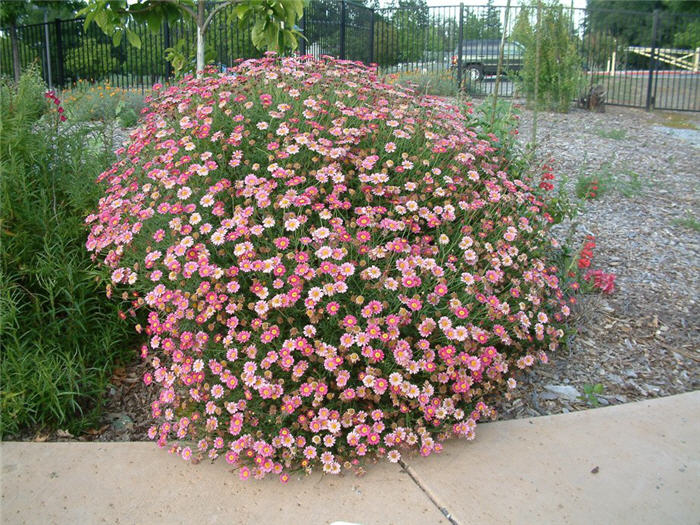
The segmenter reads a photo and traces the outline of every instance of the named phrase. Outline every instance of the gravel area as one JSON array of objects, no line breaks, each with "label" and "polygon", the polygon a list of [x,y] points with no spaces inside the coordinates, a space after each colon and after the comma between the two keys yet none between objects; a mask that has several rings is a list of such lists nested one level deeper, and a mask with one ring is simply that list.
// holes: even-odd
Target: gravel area
[{"label": "gravel area", "polygon": [[[577,332],[566,347],[550,356],[550,365],[535,367],[522,375],[513,396],[498,406],[500,420],[559,413],[589,408],[597,403],[592,398],[582,399],[584,389],[600,383],[603,392],[596,396],[599,405],[611,405],[692,391],[700,386],[700,259],[699,204],[700,114],[649,113],[640,110],[608,106],[605,114],[574,110],[568,114],[541,113],[538,118],[537,154],[540,159],[553,158],[556,175],[568,178],[566,189],[573,195],[576,176],[607,173],[615,179],[610,191],[597,199],[589,200],[576,220],[580,225],[578,239],[588,231],[597,237],[593,266],[617,275],[616,290],[612,295],[590,294],[580,299],[573,321]],[[532,128],[532,112],[523,111],[520,128],[521,141],[529,142]],[[558,226],[558,234],[563,237],[569,225]]]},{"label": "gravel area", "polygon": [[[537,157],[553,160],[556,175],[568,178],[565,188],[573,195],[577,175],[607,172],[619,181],[601,198],[587,202],[577,219],[579,240],[588,232],[595,234],[597,246],[592,266],[617,275],[616,290],[612,295],[589,294],[582,297],[575,309],[572,322],[577,331],[564,349],[550,355],[550,365],[539,365],[518,377],[518,387],[497,405],[500,420],[560,413],[681,393],[698,389],[700,380],[700,274],[699,270],[700,234],[697,228],[700,215],[698,184],[700,177],[700,114],[647,113],[642,110],[609,107],[603,114],[574,109],[568,114],[539,113]],[[142,441],[151,422],[149,405],[157,390],[146,388],[141,380],[147,366],[139,360],[115,373],[106,401],[106,411],[100,426],[77,438],[65,432],[24,436],[27,440]],[[530,140],[532,113],[523,110],[519,134],[523,143]],[[585,387],[602,384],[602,393],[595,399],[582,399]],[[569,224],[558,225],[557,235],[565,237]],[[630,183],[630,171],[638,175],[638,182]],[[683,127],[666,127],[669,122]]]}]

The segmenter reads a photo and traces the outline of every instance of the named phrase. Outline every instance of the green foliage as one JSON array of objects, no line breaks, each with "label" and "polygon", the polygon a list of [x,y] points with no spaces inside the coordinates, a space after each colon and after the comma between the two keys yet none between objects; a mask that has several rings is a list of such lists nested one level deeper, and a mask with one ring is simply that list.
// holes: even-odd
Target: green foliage
[{"label": "green foliage", "polygon": [[629,198],[638,195],[643,188],[643,184],[639,174],[627,168],[619,169],[615,169],[610,162],[605,162],[598,170],[591,174],[585,174],[581,173],[577,178],[575,189],[576,196],[581,199],[594,199],[610,192],[615,192],[625,197]]},{"label": "green foliage", "polygon": [[78,122],[100,122],[110,128],[112,123],[118,120],[122,127],[133,127],[144,105],[144,95],[136,90],[128,90],[112,86],[108,83],[94,85],[83,82],[79,82],[74,88],[63,93],[65,109],[71,121]]},{"label": "green foliage", "polygon": [[585,384],[583,387],[583,393],[580,397],[582,401],[589,403],[592,407],[597,407],[601,404],[598,399],[598,395],[602,394],[604,390],[604,386],[599,383],[595,384]]},{"label": "green foliage", "polygon": [[673,46],[677,48],[691,49],[695,49],[700,46],[700,18],[698,18],[689,22],[683,31],[680,31],[674,34],[673,41]]},{"label": "green foliage", "polygon": [[598,198],[609,191],[609,187],[612,180],[609,173],[603,173],[603,177],[597,174],[587,175],[579,175],[576,182],[575,189],[576,196],[580,199],[594,199]]},{"label": "green foliage", "polygon": [[134,24],[146,24],[152,33],[160,32],[164,20],[173,23],[182,18],[187,17],[194,20],[198,27],[205,33],[215,13],[228,6],[234,6],[236,16],[241,27],[251,28],[251,39],[256,48],[276,51],[293,50],[297,47],[300,34],[295,28],[296,21],[301,18],[306,0],[287,0],[283,2],[272,0],[228,0],[215,4],[209,15],[205,17],[205,10],[199,8],[206,0],[180,0],[173,2],[167,2],[160,0],[140,0],[136,2],[125,0],[90,0],[87,5],[81,12],[85,17],[85,28],[94,22],[107,34],[112,37],[115,46],[119,45],[124,36],[133,47],[141,47],[141,37],[133,30]]},{"label": "green foliage", "polygon": [[[561,5],[552,0],[548,3],[544,3],[541,10],[539,75],[537,69],[537,41],[535,17],[537,11],[535,7],[523,8],[518,17],[511,37],[525,46],[524,64],[520,73],[521,79],[520,84],[529,104],[535,104],[540,108],[563,112],[568,111],[572,101],[579,93],[584,80],[581,67],[582,59],[577,50],[577,40],[571,29],[571,18]],[[538,79],[538,95],[535,101],[535,89],[536,79]]]},{"label": "green foliage", "polygon": [[423,2],[416,0],[409,1],[405,0],[399,2],[399,9],[394,12],[391,21],[393,27],[398,34],[399,38],[398,61],[404,63],[421,61],[427,39],[429,23],[429,11],[427,5]]},{"label": "green foliage", "polygon": [[493,94],[481,102],[472,115],[474,127],[485,135],[490,134],[495,135],[502,146],[504,152],[513,153],[511,160],[523,157],[522,151],[517,142],[517,129],[519,124],[520,114],[518,109],[511,100],[507,100],[496,98],[495,105],[494,104]]},{"label": "green foliage", "polygon": [[683,227],[694,231],[696,232],[700,232],[700,223],[690,212],[686,212],[685,216],[680,218],[676,218],[672,220],[672,223],[677,226]]},{"label": "green foliage", "polygon": [[547,206],[547,210],[552,218],[552,223],[556,225],[562,223],[565,219],[574,220],[580,210],[578,202],[571,198],[570,193],[566,190],[566,186],[569,179],[565,175],[560,180],[556,193],[551,197]]},{"label": "green foliage", "polygon": [[597,129],[596,133],[599,137],[604,138],[616,140],[623,140],[626,136],[626,129],[613,129],[607,130],[603,129]]},{"label": "green foliage", "polygon": [[[651,44],[654,10],[659,10],[659,26],[657,32],[657,44],[661,47],[676,47],[694,49],[700,45],[700,21],[697,17],[700,13],[700,3],[696,1],[680,0],[616,0],[612,6],[610,0],[588,0],[589,18],[589,27],[592,32],[606,33],[620,41],[624,46],[631,45],[647,46]],[[630,22],[631,12],[636,12],[633,23]]]},{"label": "green foliage", "polygon": [[90,259],[84,248],[86,233],[83,217],[97,200],[99,189],[92,181],[112,159],[111,148],[86,146],[100,137],[94,130],[83,125],[73,126],[58,121],[57,105],[46,103],[45,87],[36,71],[31,70],[23,75],[18,85],[0,84],[2,120],[0,132],[0,162],[3,170],[0,179],[0,330],[1,357],[0,435],[7,436],[32,426],[66,427],[75,432],[94,422],[114,363],[128,354],[128,328],[116,317],[118,306],[107,300],[101,291],[104,285],[91,268]]},{"label": "green foliage", "polygon": [[80,40],[80,46],[69,48],[65,54],[64,62],[65,74],[67,78],[78,79],[90,79],[99,80],[105,78],[119,67],[119,60],[112,55],[111,45],[98,42],[97,39],[87,37]]},{"label": "green foliage", "polygon": [[76,11],[84,7],[85,3],[83,0],[4,0],[0,2],[0,25],[4,26],[9,25],[22,25],[40,23],[44,22],[44,16],[45,10],[48,21],[52,21],[57,18],[68,19],[73,18]]},{"label": "green foliage", "polygon": [[[296,50],[301,33],[296,29],[296,23],[301,17],[307,0],[226,0],[214,4],[207,15],[207,0],[175,0],[171,2],[160,0],[140,0],[132,3],[127,0],[90,0],[87,6],[80,13],[85,16],[85,29],[95,22],[104,33],[112,37],[114,45],[118,46],[125,35],[129,44],[137,48],[141,47],[143,41],[134,28],[144,23],[153,34],[159,33],[164,22],[173,23],[183,18],[191,20],[197,26],[198,36],[195,69],[201,72],[206,64],[206,45],[205,36],[214,16],[232,5],[239,27],[250,31],[250,38],[254,47],[260,50],[265,49],[282,53],[289,50]],[[177,44],[165,51],[165,55],[172,63],[175,70],[180,73],[188,69],[189,53],[184,49],[185,45],[181,39]]]},{"label": "green foliage", "polygon": [[251,37],[253,45],[259,50],[266,49],[271,51],[282,52],[289,50],[295,50],[298,46],[298,39],[302,34],[294,28],[297,20],[302,17],[304,8],[307,2],[303,0],[287,0],[283,2],[271,0],[244,0],[236,4],[235,11],[239,21],[239,27],[244,28],[252,26]]},{"label": "green foliage", "polygon": [[146,0],[139,2],[130,3],[126,0],[90,0],[85,8],[78,13],[85,16],[85,28],[87,29],[94,21],[104,33],[112,37],[114,46],[119,46],[125,35],[129,43],[135,47],[141,47],[141,40],[138,34],[133,29],[134,24],[146,24],[153,33],[159,32],[164,20],[173,23],[182,17],[187,12],[193,13],[194,0],[182,0],[175,2],[166,2],[155,0]]},{"label": "green foliage", "polygon": [[488,39],[500,39],[502,35],[502,28],[500,19],[499,8],[493,6],[493,0],[488,0],[487,5],[482,8],[466,8],[464,24],[464,36],[465,40]]},{"label": "green foliage", "polygon": [[[196,56],[196,49],[188,49],[187,42],[184,38],[177,41],[175,45],[164,50],[164,59],[171,63],[173,70],[176,79],[181,79],[185,74],[195,73],[197,69]],[[216,50],[210,45],[206,45],[204,57],[205,64],[210,64],[214,62],[216,58]]]}]

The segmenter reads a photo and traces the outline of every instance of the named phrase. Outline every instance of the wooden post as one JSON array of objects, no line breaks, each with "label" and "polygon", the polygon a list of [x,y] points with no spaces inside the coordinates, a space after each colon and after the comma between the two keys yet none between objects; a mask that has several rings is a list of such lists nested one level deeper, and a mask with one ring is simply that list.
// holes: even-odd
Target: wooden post
[{"label": "wooden post", "polygon": [[700,61],[700,47],[697,47],[694,54],[693,68],[693,72],[696,73],[699,71]]}]

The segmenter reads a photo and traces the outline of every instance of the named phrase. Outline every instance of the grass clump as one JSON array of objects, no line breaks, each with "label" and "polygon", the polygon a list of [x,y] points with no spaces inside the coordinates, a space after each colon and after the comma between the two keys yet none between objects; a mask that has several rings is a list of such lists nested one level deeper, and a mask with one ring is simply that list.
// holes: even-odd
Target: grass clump
[{"label": "grass clump", "polygon": [[678,226],[692,230],[696,232],[700,232],[700,222],[693,216],[688,212],[686,212],[685,216],[678,218],[673,219],[672,222],[674,225]]},{"label": "grass clump", "polygon": [[83,216],[97,201],[99,190],[92,180],[114,157],[106,147],[85,147],[94,131],[65,119],[61,105],[55,95],[48,93],[37,71],[28,70],[17,85],[7,82],[0,85],[2,120],[0,131],[0,162],[3,170],[0,179],[0,336],[1,353],[0,436],[12,435],[34,426],[67,428],[74,433],[95,421],[113,364],[128,352],[127,326],[117,316],[120,305],[107,301],[84,247],[86,236]]}]

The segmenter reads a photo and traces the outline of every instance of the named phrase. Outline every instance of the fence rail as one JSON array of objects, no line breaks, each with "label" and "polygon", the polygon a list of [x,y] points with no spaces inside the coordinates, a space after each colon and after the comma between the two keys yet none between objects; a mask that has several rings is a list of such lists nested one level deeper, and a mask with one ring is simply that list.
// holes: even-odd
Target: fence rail
[{"label": "fence rail", "polygon": [[[487,95],[497,90],[499,96],[518,96],[520,75],[527,49],[518,40],[518,25],[533,19],[532,7],[511,7],[506,17],[506,7],[460,5],[411,9],[385,8],[373,9],[349,0],[311,0],[298,26],[306,38],[301,41],[299,52],[316,56],[328,55],[375,64],[382,74],[401,76],[409,72],[446,79],[477,95]],[[569,22],[569,32],[578,52],[582,82],[581,89],[599,84],[605,90],[607,103],[624,106],[692,111],[700,111],[700,73],[698,69],[700,42],[693,42],[691,28],[700,23],[700,16],[681,15],[665,12],[633,12],[608,9],[595,10],[560,8]],[[144,25],[135,28],[143,42],[139,50],[122,41],[118,47],[94,25],[85,29],[83,18],[0,29],[0,74],[13,76],[16,60],[22,69],[33,63],[38,64],[48,84],[55,87],[67,87],[79,80],[108,81],[113,85],[126,88],[140,88],[170,79],[173,71],[165,58],[165,50],[182,39],[185,55],[195,57],[195,26],[189,19],[163,25],[159,33],[150,33]],[[249,30],[239,28],[232,9],[227,8],[217,14],[207,34],[208,54],[218,65],[230,65],[237,59],[261,56],[252,44]],[[505,42],[503,61],[505,76],[497,83],[495,76],[502,36]]]}]

